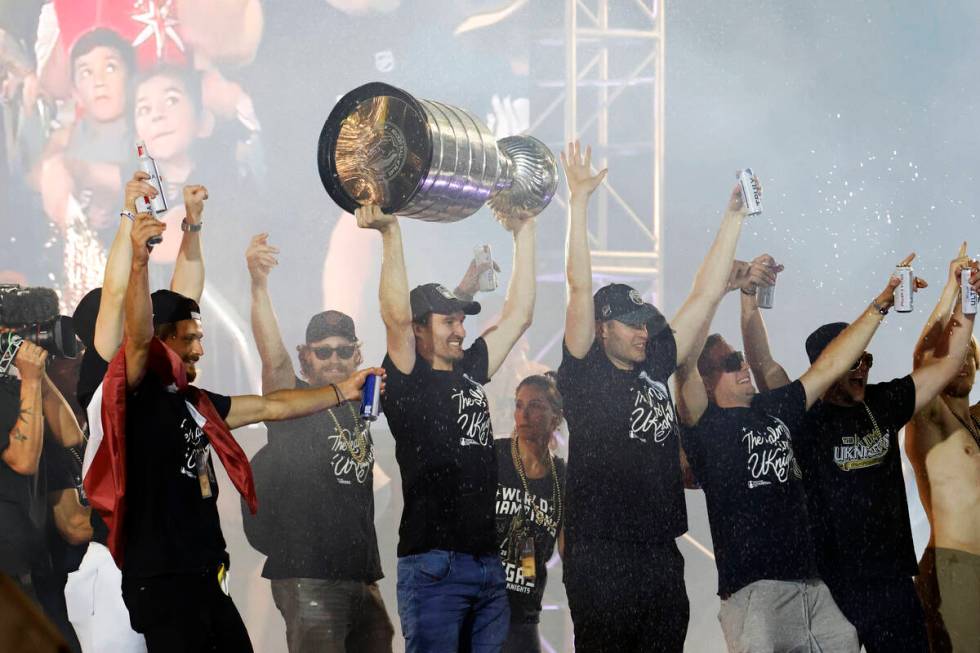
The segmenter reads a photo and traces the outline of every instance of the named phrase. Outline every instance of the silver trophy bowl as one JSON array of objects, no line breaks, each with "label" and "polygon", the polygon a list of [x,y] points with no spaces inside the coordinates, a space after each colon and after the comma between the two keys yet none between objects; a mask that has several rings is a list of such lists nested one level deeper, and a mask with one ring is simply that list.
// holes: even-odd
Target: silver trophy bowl
[{"label": "silver trophy bowl", "polygon": [[467,111],[435,101],[417,99],[399,89],[383,83],[371,83],[350,91],[339,100],[322,128],[318,148],[318,166],[321,180],[329,196],[348,213],[365,204],[378,204],[385,212],[435,222],[453,222],[466,218],[488,203],[497,218],[530,218],[541,212],[552,200],[559,181],[555,156],[542,142],[530,136],[514,136],[495,141],[488,127]]}]

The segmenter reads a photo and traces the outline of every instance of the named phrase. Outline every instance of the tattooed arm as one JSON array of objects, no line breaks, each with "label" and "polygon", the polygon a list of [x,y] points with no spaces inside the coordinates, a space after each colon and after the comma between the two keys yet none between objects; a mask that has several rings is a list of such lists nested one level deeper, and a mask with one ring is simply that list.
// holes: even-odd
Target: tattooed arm
[{"label": "tattooed arm", "polygon": [[32,475],[37,472],[43,441],[42,385],[47,351],[29,342],[23,342],[13,363],[20,373],[21,380],[19,416],[10,432],[7,446],[0,454],[0,458],[15,472],[22,475]]}]

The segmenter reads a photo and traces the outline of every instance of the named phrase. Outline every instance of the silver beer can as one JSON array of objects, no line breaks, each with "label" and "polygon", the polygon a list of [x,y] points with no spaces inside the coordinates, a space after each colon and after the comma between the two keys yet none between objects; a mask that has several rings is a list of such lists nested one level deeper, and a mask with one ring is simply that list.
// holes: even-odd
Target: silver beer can
[{"label": "silver beer can", "polygon": [[757,215],[762,212],[761,195],[761,189],[754,179],[754,175],[750,167],[737,172],[736,176],[740,184],[743,201],[748,215]]},{"label": "silver beer can", "polygon": [[489,244],[474,247],[474,260],[477,266],[485,264],[489,264],[489,268],[482,272],[479,277],[479,291],[488,292],[495,290],[498,285],[497,275],[493,265],[490,246]]},{"label": "silver beer can", "polygon": [[137,151],[140,169],[149,175],[148,182],[156,188],[157,194],[152,200],[148,197],[138,198],[136,202],[137,212],[144,213],[160,214],[167,211],[168,207],[161,178],[154,159],[149,154],[143,141],[138,141],[137,146]]},{"label": "silver beer can", "polygon": [[968,268],[960,271],[961,287],[962,308],[964,315],[973,315],[977,313],[978,303],[980,303],[980,297],[970,284],[972,269]]},{"label": "silver beer can", "polygon": [[762,285],[757,288],[757,304],[759,308],[770,309],[774,306],[774,300],[775,284],[771,285]]},{"label": "silver beer can", "polygon": [[904,313],[913,311],[914,281],[914,274],[911,266],[897,266],[895,274],[900,278],[900,284],[896,289],[894,295],[894,306],[896,311]]}]

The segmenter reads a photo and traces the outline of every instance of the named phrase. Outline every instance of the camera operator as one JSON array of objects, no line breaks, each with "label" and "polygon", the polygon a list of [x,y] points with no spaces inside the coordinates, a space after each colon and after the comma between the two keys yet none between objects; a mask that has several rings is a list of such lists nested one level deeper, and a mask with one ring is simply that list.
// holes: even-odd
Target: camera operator
[{"label": "camera operator", "polygon": [[[36,599],[31,574],[46,571],[51,563],[44,541],[47,513],[47,479],[43,456],[57,453],[57,448],[81,445],[82,437],[77,421],[64,398],[44,372],[48,353],[42,347],[25,340],[17,351],[12,367],[16,374],[0,375],[0,521],[4,526],[0,533],[0,571],[12,577],[24,592]],[[0,327],[0,333],[11,331],[8,327]]]},{"label": "camera operator", "polygon": [[[47,483],[48,522],[46,532],[46,544],[51,563],[50,570],[33,576],[34,588],[42,608],[60,632],[72,653],[81,653],[82,649],[68,616],[65,592],[68,574],[78,569],[92,537],[91,510],[87,503],[82,485],[81,466],[85,448],[79,447],[46,447],[42,457]],[[73,359],[54,357],[47,366],[47,376],[62,393],[72,410],[84,435],[86,416],[74,400],[81,358],[77,356]]]}]

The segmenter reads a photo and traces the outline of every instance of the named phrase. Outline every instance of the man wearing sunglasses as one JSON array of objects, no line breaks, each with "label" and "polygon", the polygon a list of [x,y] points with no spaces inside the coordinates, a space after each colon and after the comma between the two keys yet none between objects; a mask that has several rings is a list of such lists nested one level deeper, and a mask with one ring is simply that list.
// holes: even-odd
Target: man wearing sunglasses
[{"label": "man wearing sunglasses", "polygon": [[[263,510],[253,517],[243,508],[243,520],[250,543],[268,556],[262,575],[270,580],[274,599],[286,623],[289,653],[327,650],[390,653],[394,631],[376,581],[383,577],[375,528],[373,486],[375,455],[370,433],[351,401],[318,413],[290,421],[268,423],[268,444],[251,459],[258,493],[263,502]],[[301,378],[297,376],[282,338],[268,289],[268,275],[278,262],[278,249],[268,243],[268,233],[254,236],[245,255],[252,283],[251,325],[262,363],[263,393],[284,389],[330,386],[351,376],[362,363],[361,347],[352,318],[334,309],[314,314],[307,325],[304,344],[297,347]]]},{"label": "man wearing sunglasses", "polygon": [[[838,609],[828,588],[819,578],[809,524],[802,472],[795,456],[795,444],[803,430],[806,413],[858,359],[893,302],[898,279],[893,277],[885,288],[849,327],[841,331],[797,381],[758,394],[753,384],[749,366],[740,352],[734,352],[719,334],[712,335],[678,370],[681,418],[685,425],[684,448],[694,474],[705,492],[719,578],[720,620],[729,651],[788,650],[818,645],[823,650],[858,651],[857,632]],[[707,332],[710,322],[700,326],[702,334]]]},{"label": "man wearing sunglasses", "polygon": [[499,321],[464,350],[465,317],[480,312],[479,303],[460,298],[438,283],[423,284],[409,291],[398,218],[384,213],[378,206],[363,206],[355,212],[359,227],[380,231],[383,249],[380,288],[380,312],[386,327],[388,386],[383,405],[396,445],[396,456],[401,471],[404,503],[398,548],[398,608],[408,653],[458,650],[499,651],[507,637],[510,619],[505,577],[497,547],[495,517],[497,466],[487,395],[484,388],[532,321],[535,295],[535,219],[502,219],[502,226],[513,234],[514,246],[513,271]]},{"label": "man wearing sunglasses", "polygon": [[[866,351],[833,384],[807,414],[801,437],[796,439],[796,452],[803,470],[820,576],[828,585],[838,605],[857,630],[859,638],[868,653],[929,650],[923,612],[913,581],[917,568],[899,447],[899,431],[925,406],[929,405],[956,375],[967,352],[973,328],[973,316],[964,316],[959,305],[951,315],[956,327],[950,331],[944,356],[935,356],[905,376],[887,382],[868,384],[874,357]],[[848,326],[843,323],[830,323],[817,328],[806,340],[806,351],[811,363],[817,359],[829,343]],[[961,270],[975,265],[963,255],[950,262],[950,275],[959,280]]]}]

